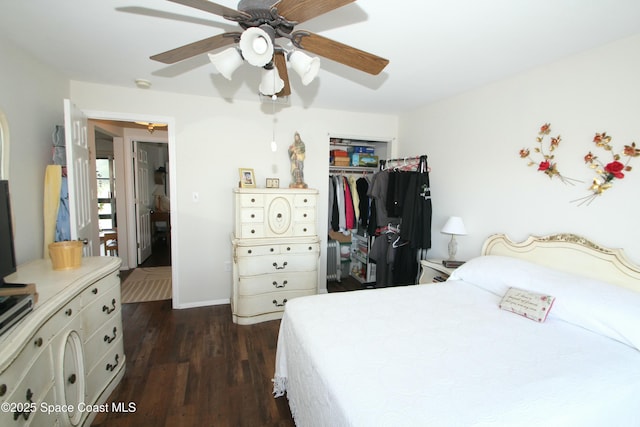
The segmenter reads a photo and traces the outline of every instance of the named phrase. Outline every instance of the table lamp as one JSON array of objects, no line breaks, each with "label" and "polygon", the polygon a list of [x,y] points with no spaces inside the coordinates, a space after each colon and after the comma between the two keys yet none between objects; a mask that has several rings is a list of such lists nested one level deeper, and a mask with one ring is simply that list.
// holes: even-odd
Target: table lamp
[{"label": "table lamp", "polygon": [[455,260],[455,256],[457,251],[457,243],[455,239],[455,235],[466,235],[467,233],[463,222],[461,218],[456,216],[450,216],[441,231],[442,234],[451,234],[451,239],[448,246],[449,260]]}]

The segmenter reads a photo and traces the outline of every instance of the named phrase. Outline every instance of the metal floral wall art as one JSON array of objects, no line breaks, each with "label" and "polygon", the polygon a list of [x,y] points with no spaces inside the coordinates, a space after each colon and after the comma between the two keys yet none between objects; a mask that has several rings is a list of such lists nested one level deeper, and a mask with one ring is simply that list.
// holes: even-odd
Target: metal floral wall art
[{"label": "metal floral wall art", "polygon": [[556,177],[566,184],[574,185],[577,180],[565,177],[560,173],[557,167],[557,162],[554,161],[555,157],[553,153],[560,143],[561,141],[561,136],[549,137],[549,142],[548,151],[545,151],[544,142],[545,137],[549,136],[551,132],[551,125],[547,123],[540,127],[536,141],[539,146],[533,149],[534,153],[542,159],[538,161],[531,158],[531,152],[528,147],[521,149],[519,153],[521,158],[529,160],[528,166],[538,165],[537,170],[543,172],[551,179]]},{"label": "metal floral wall art", "polygon": [[612,138],[604,132],[595,134],[593,141],[597,147],[603,149],[612,155],[611,161],[607,163],[604,162],[590,151],[584,158],[585,163],[591,168],[595,170],[596,176],[593,180],[592,184],[589,188],[590,194],[582,198],[577,199],[573,201],[581,205],[585,203],[589,204],[605,191],[613,186],[615,180],[623,179],[625,176],[624,172],[629,172],[633,169],[629,164],[631,158],[640,156],[640,149],[636,148],[635,142],[624,146],[622,156],[628,157],[625,162],[621,162],[622,155],[613,152],[613,148],[610,143]]}]

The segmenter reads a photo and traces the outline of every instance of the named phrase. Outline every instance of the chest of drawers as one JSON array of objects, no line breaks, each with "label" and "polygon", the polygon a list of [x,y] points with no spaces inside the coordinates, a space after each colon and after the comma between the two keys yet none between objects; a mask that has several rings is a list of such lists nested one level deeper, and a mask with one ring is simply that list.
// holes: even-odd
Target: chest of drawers
[{"label": "chest of drawers", "polygon": [[[39,294],[38,302],[30,313],[0,337],[0,402],[9,410],[0,412],[0,425],[7,426],[72,426],[89,425],[96,414],[85,408],[104,403],[124,374],[124,361],[120,299],[119,259],[110,257],[84,257],[80,269],[65,271],[52,271],[50,260],[38,260],[18,267],[18,271],[5,279],[11,283],[35,283]],[[49,412],[45,408],[55,408]]]},{"label": "chest of drawers", "polygon": [[280,318],[287,301],[298,297],[317,293],[318,276],[319,242],[316,231],[316,213],[317,191],[308,189],[235,189],[235,228],[232,236],[233,256],[233,285],[231,302],[233,321],[240,324],[250,324]]}]

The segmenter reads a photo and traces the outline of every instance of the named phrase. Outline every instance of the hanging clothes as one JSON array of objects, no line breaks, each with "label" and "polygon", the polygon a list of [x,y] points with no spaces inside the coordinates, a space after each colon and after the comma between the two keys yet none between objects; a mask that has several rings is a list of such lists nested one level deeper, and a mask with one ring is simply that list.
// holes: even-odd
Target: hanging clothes
[{"label": "hanging clothes", "polygon": [[365,229],[367,229],[369,221],[370,211],[370,200],[367,195],[369,186],[369,182],[367,177],[361,177],[356,180],[356,187],[359,200],[359,225]]},{"label": "hanging clothes", "polygon": [[337,222],[334,226],[333,220],[334,222],[334,214],[337,215],[337,207],[335,201],[335,184],[332,177],[329,175],[328,190],[329,195],[328,200],[328,230],[337,231]]},{"label": "hanging clothes", "polygon": [[356,226],[355,212],[353,204],[353,199],[351,193],[350,185],[347,178],[343,175],[342,178],[344,192],[345,208],[345,230],[353,230]]},{"label": "hanging clothes", "polygon": [[359,206],[360,204],[359,195],[357,189],[356,181],[356,177],[352,175],[347,177],[350,189],[353,205],[355,220],[357,224],[359,222],[360,214]]},{"label": "hanging clothes", "polygon": [[[358,192],[360,191],[355,177],[343,175],[331,175],[329,179],[329,229],[338,232],[345,232],[356,229],[360,223],[360,217],[362,210],[361,202],[363,198]],[[365,193],[364,198],[368,198]]]},{"label": "hanging clothes", "polygon": [[392,286],[393,280],[394,249],[392,243],[397,235],[390,233],[388,234],[382,234],[376,237],[371,247],[369,254],[369,259],[376,264],[376,288]]},{"label": "hanging clothes", "polygon": [[427,160],[426,156],[421,156],[420,161],[419,170],[411,176],[407,187],[405,199],[406,202],[402,214],[402,224],[401,235],[403,239],[410,241],[411,248],[420,249],[427,249],[431,248],[432,203],[431,199]]},{"label": "hanging clothes", "polygon": [[[431,232],[432,210],[427,160],[426,156],[411,158],[412,163],[407,163],[407,159],[401,159],[400,167],[386,168],[375,174],[373,188],[369,192],[376,207],[375,212],[379,216],[376,220],[377,227],[372,228],[370,220],[369,229],[377,237],[372,248],[372,259],[376,262],[377,268],[376,286],[380,287],[413,284],[417,283],[419,266],[419,261],[431,246]],[[398,227],[392,227],[393,233],[388,231],[392,225]]]},{"label": "hanging clothes", "polygon": [[70,213],[68,185],[68,180],[67,176],[63,176],[61,181],[60,198],[60,202],[57,216],[56,229],[56,241],[71,241]]},{"label": "hanging clothes", "polygon": [[372,179],[372,186],[370,187],[368,195],[375,200],[376,227],[382,227],[389,224],[400,224],[400,218],[389,215],[387,211],[387,201],[389,178],[389,173],[382,171],[380,171],[375,173]]},{"label": "hanging clothes", "polygon": [[346,221],[345,210],[344,193],[343,182],[340,176],[333,176],[336,184],[336,198],[338,210],[338,231],[344,231],[346,228]]},{"label": "hanging clothes", "polygon": [[415,175],[415,172],[401,171],[388,172],[389,178],[387,200],[386,202],[387,210],[390,216],[398,217],[402,217],[406,196],[408,192],[407,189],[411,177]]}]

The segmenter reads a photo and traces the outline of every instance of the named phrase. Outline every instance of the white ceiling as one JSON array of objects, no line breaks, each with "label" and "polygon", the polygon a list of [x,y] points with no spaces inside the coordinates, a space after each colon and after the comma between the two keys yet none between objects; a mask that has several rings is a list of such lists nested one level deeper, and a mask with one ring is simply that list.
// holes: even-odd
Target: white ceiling
[{"label": "white ceiling", "polygon": [[[395,113],[420,106],[618,39],[640,33],[640,0],[361,0],[295,26],[389,59],[390,63],[380,75],[373,76],[325,59],[317,79],[305,88],[295,73],[290,73],[292,95],[289,101],[292,105],[370,112]],[[214,35],[240,29],[237,25],[218,16],[168,1],[153,0],[0,0],[0,33],[44,62],[58,69],[70,79],[118,86],[135,87],[134,79],[141,78],[152,81],[152,90],[193,94],[239,100],[258,100],[259,69],[246,64],[236,71],[231,82],[219,75],[205,54],[169,66],[150,60],[149,56]],[[236,9],[237,1],[219,0],[219,4]]]}]

